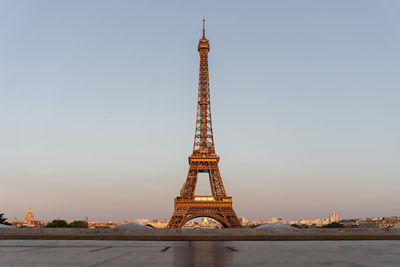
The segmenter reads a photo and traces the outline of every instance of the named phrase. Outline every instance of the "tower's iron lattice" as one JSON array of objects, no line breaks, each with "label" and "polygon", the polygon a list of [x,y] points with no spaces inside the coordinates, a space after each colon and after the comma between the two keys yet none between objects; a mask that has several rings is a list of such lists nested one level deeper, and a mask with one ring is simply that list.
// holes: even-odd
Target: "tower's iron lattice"
[{"label": "tower's iron lattice", "polygon": [[[205,22],[203,19],[203,35],[198,44],[198,50],[200,54],[199,81],[197,104],[197,110],[193,153],[189,158],[189,169],[186,181],[181,189],[180,194],[175,200],[175,208],[167,227],[170,228],[180,228],[187,222],[198,217],[210,217],[221,223],[225,227],[241,227],[241,224],[232,207],[232,198],[226,195],[224,187],[218,167],[219,158],[215,153],[211,115],[209,78],[208,61],[208,53],[210,49],[209,41],[205,38]],[[199,196],[195,195],[198,174],[203,172],[208,173],[209,177],[212,195],[210,196]]]}]

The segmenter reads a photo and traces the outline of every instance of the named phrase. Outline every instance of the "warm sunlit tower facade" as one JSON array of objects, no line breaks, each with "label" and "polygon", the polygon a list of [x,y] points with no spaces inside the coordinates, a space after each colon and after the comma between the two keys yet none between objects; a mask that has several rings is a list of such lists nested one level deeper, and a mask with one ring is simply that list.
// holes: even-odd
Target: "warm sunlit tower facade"
[{"label": "warm sunlit tower facade", "polygon": [[[209,79],[208,62],[208,55],[210,48],[209,42],[205,36],[205,22],[203,19],[203,35],[198,44],[198,49],[200,56],[199,83],[197,105],[197,111],[193,152],[189,159],[189,169],[186,181],[181,190],[180,195],[175,200],[175,208],[167,227],[170,228],[180,228],[187,222],[198,217],[209,217],[214,219],[227,228],[242,226],[232,207],[232,198],[226,195],[224,187],[218,167],[219,158],[215,153],[211,116]],[[208,196],[199,196],[195,195],[198,173],[208,173],[209,177],[212,195]]]}]

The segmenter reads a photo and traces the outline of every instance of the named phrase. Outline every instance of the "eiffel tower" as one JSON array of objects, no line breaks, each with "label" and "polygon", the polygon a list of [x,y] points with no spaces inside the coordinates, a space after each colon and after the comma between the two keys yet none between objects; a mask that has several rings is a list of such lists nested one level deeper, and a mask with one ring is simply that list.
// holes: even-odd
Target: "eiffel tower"
[{"label": "eiffel tower", "polygon": [[[198,217],[208,217],[217,221],[227,228],[241,227],[241,224],[232,207],[232,197],[227,196],[224,187],[218,167],[219,157],[215,153],[211,116],[209,79],[208,62],[208,53],[210,49],[209,41],[205,38],[205,20],[203,20],[203,35],[198,44],[198,50],[200,54],[199,85],[198,91],[196,123],[193,152],[189,158],[189,169],[186,181],[181,189],[180,194],[175,200],[175,208],[166,228],[181,228],[187,222]],[[201,196],[195,195],[198,173],[208,173],[209,177],[212,195],[210,196]]]}]

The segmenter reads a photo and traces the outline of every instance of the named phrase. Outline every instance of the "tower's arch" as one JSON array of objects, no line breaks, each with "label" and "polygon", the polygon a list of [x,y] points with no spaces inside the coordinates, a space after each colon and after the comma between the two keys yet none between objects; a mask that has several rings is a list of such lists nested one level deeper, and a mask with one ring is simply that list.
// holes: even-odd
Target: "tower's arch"
[{"label": "tower's arch", "polygon": [[179,228],[181,228],[188,222],[192,220],[200,217],[204,217],[213,219],[220,223],[224,228],[229,228],[229,222],[222,217],[214,214],[200,213],[198,214],[193,214],[189,216],[182,220],[180,224],[179,223]]}]

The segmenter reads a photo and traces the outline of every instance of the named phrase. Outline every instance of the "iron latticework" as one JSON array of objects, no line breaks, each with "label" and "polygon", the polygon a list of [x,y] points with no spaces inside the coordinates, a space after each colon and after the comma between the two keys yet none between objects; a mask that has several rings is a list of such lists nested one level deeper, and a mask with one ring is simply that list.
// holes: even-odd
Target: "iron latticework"
[{"label": "iron latticework", "polygon": [[[209,78],[208,61],[208,53],[210,49],[209,41],[205,38],[205,22],[203,19],[203,35],[198,44],[198,50],[200,54],[199,80],[196,121],[193,153],[189,158],[189,169],[186,181],[181,189],[180,194],[175,200],[175,210],[168,224],[167,228],[180,228],[187,222],[198,217],[209,217],[214,219],[221,223],[224,227],[242,227],[232,207],[232,198],[227,196],[224,187],[218,167],[219,158],[215,153],[211,115]],[[210,196],[199,196],[195,195],[198,174],[203,172],[208,173],[209,177],[212,195]]]}]

